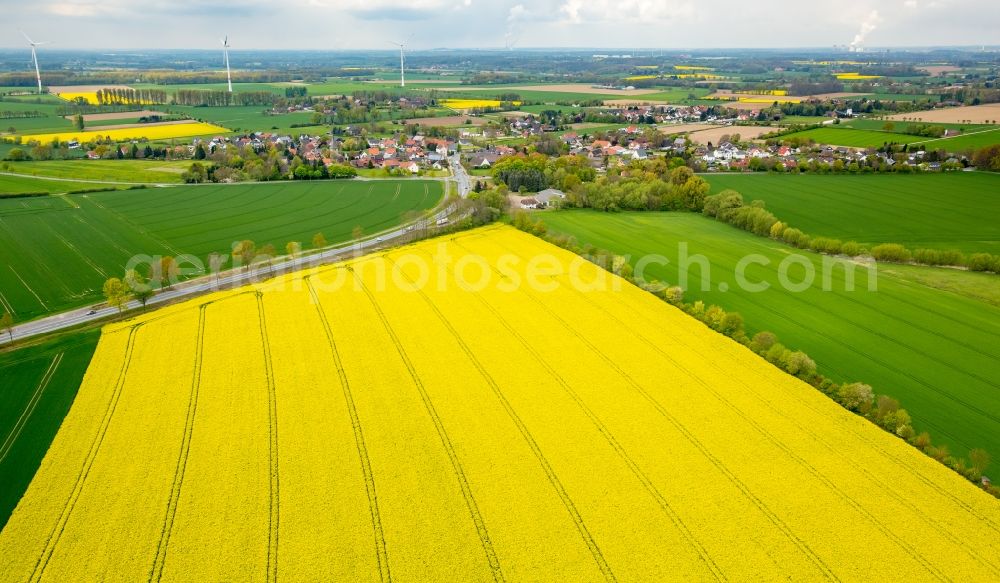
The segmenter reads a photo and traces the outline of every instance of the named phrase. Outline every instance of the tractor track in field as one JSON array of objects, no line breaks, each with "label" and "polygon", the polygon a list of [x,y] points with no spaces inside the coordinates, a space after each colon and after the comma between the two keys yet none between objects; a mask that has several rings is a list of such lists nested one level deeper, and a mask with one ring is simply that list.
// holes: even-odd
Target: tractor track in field
[{"label": "tractor track in field", "polygon": [[60,352],[53,359],[46,370],[21,414],[18,418],[4,442],[0,447],[0,465],[4,461],[36,408],[40,400],[42,395],[50,383],[64,356],[64,352]]},{"label": "tractor track in field", "polygon": [[583,335],[578,334],[564,319],[533,295],[528,293],[528,297],[579,340],[599,359],[604,361],[618,376],[624,380],[640,395],[678,432],[692,445],[760,511],[798,548],[800,552],[812,562],[827,579],[840,580],[826,563],[772,510],[737,476],[733,473],[699,440],[675,417],[625,371],[601,351]]},{"label": "tractor track in field", "polygon": [[46,537],[44,547],[33,568],[29,581],[33,583],[41,579],[56,548],[79,498],[89,474],[98,455],[124,389],[136,342],[136,336],[145,323],[140,323],[130,328],[125,350],[117,381],[108,402],[104,416],[80,470],[70,495],[50,533]]},{"label": "tractor track in field", "polygon": [[385,538],[378,503],[376,486],[366,443],[350,385],[328,318],[311,281],[311,276],[307,276],[304,280],[309,291],[311,300],[316,308],[317,315],[323,327],[331,357],[334,362],[353,428],[355,443],[365,483],[373,529],[376,554],[380,578],[383,583],[390,583],[392,579],[387,552]]},{"label": "tractor track in field", "polygon": [[[703,379],[695,374],[687,367],[665,352],[661,351],[641,335],[637,335],[645,342],[663,355],[665,359],[703,389],[714,396],[718,402],[722,404],[755,430],[763,438],[776,447],[855,511],[860,514],[916,561],[939,580],[944,581],[948,579],[915,548],[896,534],[893,529],[885,524],[859,503],[839,489],[835,483],[770,432],[726,398]],[[599,306],[594,306],[594,309],[602,312],[621,326],[626,326],[622,321]],[[627,381],[631,384],[639,382],[629,377]],[[566,328],[571,331],[582,337],[577,330]],[[579,290],[573,289],[574,292],[579,294]]]},{"label": "tractor track in field", "polygon": [[461,462],[444,425],[415,367],[381,307],[374,296],[356,272],[350,266],[346,270],[353,274],[357,282],[372,306],[410,376],[418,392],[452,466],[452,470],[460,486],[469,513],[477,532],[491,570],[494,581],[501,582],[505,580],[502,569],[487,528]]},{"label": "tractor track in field", "polygon": [[277,399],[272,360],[263,301],[263,292],[257,291],[255,295],[258,309],[259,323],[268,392],[269,450],[269,523],[267,565],[267,580],[273,583],[277,581],[278,575],[278,561],[280,510],[280,489],[277,412]]},{"label": "tractor track in field", "polygon": [[[758,401],[797,429],[808,435],[830,452],[843,460],[845,467],[855,467],[864,473],[867,479],[875,486],[923,518],[926,524],[960,548],[963,546],[960,540],[953,534],[941,528],[938,520],[928,515],[917,506],[895,495],[895,491],[863,466],[858,465],[841,451],[833,447],[812,430],[780,411],[747,381],[739,377],[726,377],[736,381],[747,391],[753,394]],[[641,331],[627,324],[604,307],[594,305],[594,309],[599,310],[623,329],[627,329],[645,344],[706,389],[732,410],[753,424],[758,431],[763,431],[752,418],[740,412],[736,405],[724,398]],[[985,517],[952,495],[929,481],[921,480],[968,511],[978,519],[987,521],[994,531],[1000,532],[994,524]],[[971,558],[988,566],[1000,577],[1000,567],[985,558],[976,557],[970,554]],[[633,314],[643,317],[643,313],[631,303],[621,303],[623,307]],[[708,364],[721,375],[725,376],[726,372],[712,359],[707,359]],[[866,443],[885,457],[890,458],[883,448],[866,439]],[[916,475],[909,466],[905,466],[897,461],[897,465],[904,468],[912,475]],[[584,299],[582,292],[568,285],[576,295]],[[767,438],[783,447],[782,442],[771,435]],[[682,345],[694,351],[698,350],[689,344],[681,342]],[[753,374],[759,377],[760,373],[753,369]],[[809,405],[804,400],[798,399],[804,405]]]},{"label": "tractor track in field", "polygon": [[499,385],[484,367],[475,354],[439,309],[422,290],[417,288],[417,292],[444,326],[490,388],[518,429],[542,467],[550,483],[556,491],[565,508],[569,513],[588,548],[606,580],[611,581],[617,580],[611,568],[590,532],[577,508],[535,439],[526,425],[503,393]]},{"label": "tractor track in field", "polygon": [[188,407],[180,451],[162,528],[148,579],[149,582],[160,581],[162,577],[181,493],[192,441],[202,374],[205,327],[207,304],[199,306],[199,317],[195,351],[195,361]]},{"label": "tractor track in field", "polygon": [[[725,574],[665,497],[641,468],[632,458],[606,425],[562,376],[543,357],[537,361],[582,411],[625,463],[636,478],[659,505],[684,538],[695,550],[715,579],[719,581],[729,580]],[[479,294],[473,294],[511,336],[515,338],[527,352],[532,353],[533,349],[525,337],[513,326],[487,301]],[[454,243],[460,248],[462,244]]]}]

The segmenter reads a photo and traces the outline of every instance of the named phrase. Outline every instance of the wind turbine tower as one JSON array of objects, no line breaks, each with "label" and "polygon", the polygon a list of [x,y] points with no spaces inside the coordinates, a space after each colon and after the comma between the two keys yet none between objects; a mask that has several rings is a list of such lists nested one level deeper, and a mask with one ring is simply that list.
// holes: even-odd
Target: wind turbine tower
[{"label": "wind turbine tower", "polygon": [[412,35],[405,40],[401,42],[390,41],[390,43],[399,47],[400,51],[400,71],[401,87],[405,87],[405,57],[404,53],[406,44],[412,37]]},{"label": "wind turbine tower", "polygon": [[36,47],[47,43],[45,42],[35,42],[22,31],[22,34],[27,41],[31,49],[31,52],[36,74],[38,94],[42,94],[42,84],[40,76],[40,71],[36,51]]},{"label": "wind turbine tower", "polygon": [[228,42],[228,35],[226,35],[223,40],[224,53],[224,57],[226,68],[227,76],[228,90],[231,94],[233,90],[232,85],[230,66],[229,57],[228,53],[230,46]]}]

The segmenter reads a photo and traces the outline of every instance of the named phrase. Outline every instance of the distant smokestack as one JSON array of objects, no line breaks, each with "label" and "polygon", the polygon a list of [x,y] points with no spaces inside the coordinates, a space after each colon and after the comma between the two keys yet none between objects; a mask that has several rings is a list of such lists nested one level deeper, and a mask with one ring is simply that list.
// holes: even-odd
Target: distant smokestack
[{"label": "distant smokestack", "polygon": [[877,10],[873,10],[862,23],[858,32],[849,46],[850,52],[859,52],[863,51],[863,45],[867,36],[876,29],[881,19]]}]

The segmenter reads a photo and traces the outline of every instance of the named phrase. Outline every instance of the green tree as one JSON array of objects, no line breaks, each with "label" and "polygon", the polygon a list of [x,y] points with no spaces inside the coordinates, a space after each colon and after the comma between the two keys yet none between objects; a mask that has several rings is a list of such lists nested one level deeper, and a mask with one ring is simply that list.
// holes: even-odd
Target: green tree
[{"label": "green tree", "polygon": [[839,401],[847,408],[853,411],[865,413],[870,409],[874,398],[874,394],[871,386],[861,383],[849,383],[841,386],[838,392]]},{"label": "green tree", "polygon": [[28,159],[28,156],[25,151],[21,148],[14,147],[10,150],[4,160],[14,161],[16,162],[20,161],[24,161]]},{"label": "green tree", "polygon": [[9,338],[9,342],[13,344],[13,318],[10,313],[4,312],[0,317],[0,331],[7,334]]},{"label": "green tree", "polygon": [[301,252],[302,248],[302,244],[299,242],[288,242],[286,245],[286,254],[294,258],[298,256]]},{"label": "green tree", "polygon": [[328,244],[327,240],[322,232],[318,232],[313,236],[312,240],[312,244],[314,248],[325,248]]},{"label": "green tree", "polygon": [[160,261],[158,267],[157,279],[162,289],[169,289],[179,274],[179,269],[175,259],[169,256],[163,256]]},{"label": "green tree", "polygon": [[123,281],[131,293],[134,298],[138,300],[144,308],[147,304],[148,300],[154,295],[154,291],[152,287],[142,275],[137,270],[129,270],[126,273]]},{"label": "green tree", "polygon": [[119,312],[123,312],[127,304],[129,297],[128,289],[124,282],[118,278],[110,278],[103,284],[103,292],[108,305],[117,308]]},{"label": "green tree", "polygon": [[252,240],[243,240],[235,244],[234,243],[232,254],[244,267],[244,269],[249,269],[253,260],[257,253],[256,246]]},{"label": "green tree", "polygon": [[980,474],[984,473],[991,461],[988,452],[979,448],[969,451],[969,457],[973,468]]},{"label": "green tree", "polygon": [[85,129],[85,125],[84,118],[82,114],[79,113],[74,116],[74,126],[75,130],[79,131],[83,131]]}]

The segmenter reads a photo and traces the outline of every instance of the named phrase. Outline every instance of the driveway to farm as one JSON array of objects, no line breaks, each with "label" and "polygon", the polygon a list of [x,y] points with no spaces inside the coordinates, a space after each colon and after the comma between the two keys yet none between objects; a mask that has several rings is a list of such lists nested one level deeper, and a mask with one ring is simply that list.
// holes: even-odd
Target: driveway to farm
[{"label": "driveway to farm", "polygon": [[[214,291],[230,288],[290,272],[335,262],[349,255],[366,253],[403,238],[412,231],[415,223],[411,223],[390,231],[328,249],[319,253],[279,261],[268,267],[251,271],[232,271],[218,277],[206,276],[177,284],[170,289],[156,294],[147,302],[147,306],[168,303]],[[90,322],[118,315],[118,310],[112,307],[94,308],[84,307],[24,323],[13,328],[13,341],[57,331]],[[454,171],[453,177],[444,180],[455,180],[460,196],[464,199],[471,191],[471,180],[456,154],[451,160]],[[449,217],[456,211],[455,205],[451,205],[425,220],[430,224]],[[135,300],[128,303],[126,310],[138,309],[142,306]]]}]

